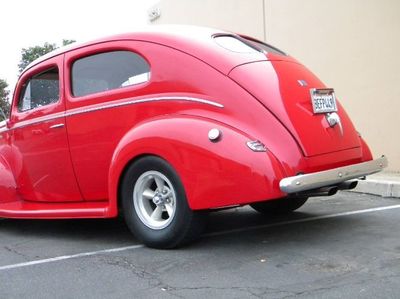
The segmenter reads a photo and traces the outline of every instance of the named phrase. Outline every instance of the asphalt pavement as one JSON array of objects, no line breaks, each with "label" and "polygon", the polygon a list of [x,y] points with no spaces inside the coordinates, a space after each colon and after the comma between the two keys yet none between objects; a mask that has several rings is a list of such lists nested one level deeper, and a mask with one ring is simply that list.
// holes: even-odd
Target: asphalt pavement
[{"label": "asphalt pavement", "polygon": [[64,220],[58,221],[0,220],[0,298],[208,298],[396,298],[400,297],[400,200],[350,192],[342,192],[329,198],[313,198],[291,216],[266,217],[246,207],[211,213],[207,230],[199,241],[187,247],[175,250],[160,250],[148,249],[136,241],[121,220]]}]

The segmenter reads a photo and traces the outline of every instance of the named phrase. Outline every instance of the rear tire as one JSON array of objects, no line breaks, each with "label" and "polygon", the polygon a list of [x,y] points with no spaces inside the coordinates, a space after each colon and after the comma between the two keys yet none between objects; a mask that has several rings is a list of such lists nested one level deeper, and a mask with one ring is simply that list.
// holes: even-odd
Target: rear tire
[{"label": "rear tire", "polygon": [[295,197],[291,198],[287,198],[272,200],[261,202],[255,203],[250,205],[253,209],[261,213],[266,214],[288,214],[296,210],[305,204],[308,198],[309,197]]},{"label": "rear tire", "polygon": [[206,212],[200,211],[194,211],[189,208],[184,188],[179,177],[174,169],[164,160],[160,158],[152,156],[147,156],[137,161],[128,167],[123,178],[121,188],[121,193],[122,205],[125,221],[133,234],[148,247],[164,249],[178,247],[192,241],[198,237],[204,228]]}]

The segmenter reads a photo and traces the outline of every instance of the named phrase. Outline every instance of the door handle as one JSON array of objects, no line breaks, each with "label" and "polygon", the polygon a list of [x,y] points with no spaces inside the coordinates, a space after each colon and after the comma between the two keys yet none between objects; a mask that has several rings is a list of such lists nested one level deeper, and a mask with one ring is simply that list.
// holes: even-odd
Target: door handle
[{"label": "door handle", "polygon": [[62,123],[58,123],[60,124],[55,124],[50,126],[49,128],[52,129],[60,128],[64,127],[64,124]]}]

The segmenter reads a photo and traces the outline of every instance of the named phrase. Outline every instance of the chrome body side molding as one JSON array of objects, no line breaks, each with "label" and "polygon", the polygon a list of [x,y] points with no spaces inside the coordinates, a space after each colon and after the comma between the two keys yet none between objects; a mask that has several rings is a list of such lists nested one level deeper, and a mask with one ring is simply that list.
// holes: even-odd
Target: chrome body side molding
[{"label": "chrome body side molding", "polygon": [[159,102],[163,101],[174,102],[187,102],[198,103],[213,106],[219,108],[224,108],[223,104],[209,100],[194,97],[176,96],[163,96],[161,97],[142,98],[136,99],[128,98],[120,100],[117,103],[113,102],[101,105],[96,104],[91,107],[87,107],[77,108],[63,112],[59,112],[45,116],[40,117],[30,120],[26,121],[22,121],[14,125],[13,129],[44,122],[64,117],[66,117],[92,112],[108,109],[151,102]]}]

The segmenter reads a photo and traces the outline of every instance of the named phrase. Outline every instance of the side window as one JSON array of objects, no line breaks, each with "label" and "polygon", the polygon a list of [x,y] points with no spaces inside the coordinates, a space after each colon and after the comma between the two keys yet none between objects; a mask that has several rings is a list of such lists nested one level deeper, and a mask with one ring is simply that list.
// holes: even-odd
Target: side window
[{"label": "side window", "polygon": [[149,81],[150,77],[150,67],[146,60],[137,54],[129,51],[113,51],[104,53],[97,54],[76,60],[73,64],[71,74],[72,88],[72,94],[77,97],[120,88],[132,85],[143,83]]},{"label": "side window", "polygon": [[22,112],[33,109],[53,103],[57,102],[59,99],[59,75],[58,68],[53,68],[35,75],[28,80],[23,87],[18,103],[18,110]]}]

